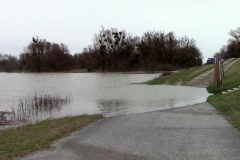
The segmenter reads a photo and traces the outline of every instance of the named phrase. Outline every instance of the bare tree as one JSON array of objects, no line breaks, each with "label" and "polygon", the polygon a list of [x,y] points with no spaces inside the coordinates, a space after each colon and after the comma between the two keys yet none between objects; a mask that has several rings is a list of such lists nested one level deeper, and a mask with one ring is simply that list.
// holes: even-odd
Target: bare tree
[{"label": "bare tree", "polygon": [[240,41],[240,27],[238,27],[238,28],[234,30],[230,30],[229,35],[233,37],[230,39],[229,38],[230,42],[232,41],[236,41],[238,44]]},{"label": "bare tree", "polygon": [[99,52],[101,64],[101,68],[103,72],[106,68],[110,70],[117,71],[121,69],[123,65],[122,66],[121,60],[127,58],[125,54],[127,52],[125,52],[127,48],[126,43],[127,45],[127,35],[125,30],[119,30],[115,28],[109,29],[104,29],[104,27],[102,27],[98,34],[95,34],[94,41],[94,46]]},{"label": "bare tree", "polygon": [[22,66],[25,70],[36,72],[51,71],[59,71],[66,70],[71,68],[71,58],[72,58],[66,45],[64,44],[51,43],[45,40],[46,39],[40,39],[32,37],[32,42],[30,42],[30,43],[24,50],[22,54],[20,54],[20,62]]}]

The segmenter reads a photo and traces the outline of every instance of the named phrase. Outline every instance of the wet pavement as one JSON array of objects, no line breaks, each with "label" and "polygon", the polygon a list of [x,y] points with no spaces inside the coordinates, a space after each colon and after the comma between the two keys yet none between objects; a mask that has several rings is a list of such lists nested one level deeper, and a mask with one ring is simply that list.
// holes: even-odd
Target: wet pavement
[{"label": "wet pavement", "polygon": [[234,128],[208,103],[200,104],[186,107],[161,111],[112,117],[104,119],[100,121],[53,144],[55,149],[52,151],[39,151],[22,159],[35,160],[52,159],[91,160],[145,160],[187,160],[240,160],[240,132]]}]

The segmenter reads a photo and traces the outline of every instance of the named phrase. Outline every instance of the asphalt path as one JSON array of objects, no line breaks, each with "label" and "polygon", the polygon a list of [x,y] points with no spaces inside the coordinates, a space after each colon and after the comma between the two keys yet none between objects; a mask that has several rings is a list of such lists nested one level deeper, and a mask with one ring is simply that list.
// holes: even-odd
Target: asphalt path
[{"label": "asphalt path", "polygon": [[67,160],[65,159],[74,160],[240,160],[240,132],[234,128],[208,103],[200,104],[186,107],[154,112],[128,115],[112,117],[103,119],[84,129],[78,132],[73,133],[72,135],[54,143],[53,146],[56,149],[45,151],[39,151],[23,158],[29,160]]}]

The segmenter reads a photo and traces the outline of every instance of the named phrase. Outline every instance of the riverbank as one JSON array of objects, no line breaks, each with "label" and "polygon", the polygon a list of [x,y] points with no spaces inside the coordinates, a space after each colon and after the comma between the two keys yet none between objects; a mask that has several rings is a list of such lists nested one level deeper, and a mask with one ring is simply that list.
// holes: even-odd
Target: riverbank
[{"label": "riverbank", "polygon": [[[147,82],[146,83],[150,85],[157,85],[164,84],[175,85],[179,85],[188,86],[205,88],[210,85],[213,81],[213,64],[209,64],[211,65],[205,65],[191,68],[182,70],[176,73],[162,77],[157,78],[149,81]],[[232,58],[225,61],[224,64],[225,71],[229,69],[229,67],[237,61],[237,59]]]},{"label": "riverbank", "polygon": [[55,159],[62,160],[70,159],[87,160],[157,160],[161,159],[176,160],[211,160],[216,159],[220,160],[233,159],[240,159],[240,136],[239,131],[231,126],[217,111],[217,110],[208,103],[204,103],[195,105],[161,111],[149,112],[145,113],[117,116],[106,118],[83,130],[75,132],[75,133],[58,141],[53,144],[55,149],[36,152],[23,158],[23,160],[51,160]]},{"label": "riverbank", "polygon": [[213,95],[208,98],[208,102],[214,106],[233,126],[239,129],[240,129],[240,91],[237,91],[225,94],[220,94],[223,92],[240,86],[240,59],[238,59],[238,61],[232,65],[226,73],[221,87],[218,91],[214,91],[214,87],[212,84],[207,88],[209,92],[214,93],[214,95]]},{"label": "riverbank", "polygon": [[225,77],[223,83],[221,87],[218,91],[214,91],[213,78],[213,65],[207,65],[200,67],[195,67],[188,70],[184,70],[174,74],[149,81],[146,83],[151,85],[162,84],[183,85],[187,86],[202,87],[207,88],[208,92],[214,94],[208,98],[208,102],[214,106],[234,127],[240,128],[240,91],[237,91],[226,94],[222,94],[220,93],[240,86],[240,59],[229,59],[224,63]]},{"label": "riverbank", "polygon": [[64,138],[60,141],[54,143],[54,150],[49,150],[37,152],[24,158],[29,160],[56,159],[85,159],[89,160],[104,159],[118,160],[123,159],[128,160],[132,159],[141,160],[153,160],[161,158],[166,159],[229,159],[233,157],[239,159],[240,139],[239,131],[232,127],[223,117],[219,115],[219,112],[208,103],[204,103],[196,105],[162,111],[158,111],[146,113],[136,114],[106,118],[92,126],[75,133],[68,137]]},{"label": "riverbank", "polygon": [[163,77],[161,77],[151,80],[147,82],[146,83],[146,84],[153,85],[167,84],[168,85],[184,85],[192,79],[207,71],[211,70],[213,67],[213,65],[203,65],[205,66],[192,67],[194,68],[186,69],[182,70],[173,74],[168,75]]},{"label": "riverbank", "polygon": [[[72,136],[65,139],[64,143],[57,143],[55,151],[47,151],[48,155],[44,152],[32,157],[29,159],[67,159],[71,158],[84,159],[102,159],[106,158],[114,160],[117,159],[157,159],[160,157],[167,159],[188,159],[212,159],[217,157],[217,159],[228,159],[233,156],[239,158],[233,151],[239,152],[240,145],[239,142],[239,132],[230,125],[211,105],[206,103],[197,105],[157,112],[137,114],[107,118],[82,132],[77,132]],[[71,132],[61,135],[64,131],[60,130],[52,131],[56,135],[52,137],[45,141],[45,145],[41,145],[42,140],[40,139],[31,144],[26,143],[30,136],[28,135],[22,135],[20,131],[16,130],[4,135],[6,137],[12,133],[17,134],[19,131],[19,136],[13,136],[19,138],[18,140],[5,138],[0,139],[0,144],[14,143],[17,147],[5,147],[0,148],[0,159],[10,159],[15,156],[24,155],[33,151],[27,148],[27,151],[22,151],[23,147],[15,142],[26,144],[29,148],[33,146],[37,149],[50,148],[50,144],[49,139],[51,142],[74,131],[81,129],[82,125],[80,128],[70,127],[68,120],[63,127],[62,122],[54,125],[61,129],[72,128]],[[44,126],[43,131],[37,130],[32,136],[39,138],[38,134],[45,136],[49,132]],[[235,115],[236,109],[232,109],[224,104],[222,109],[231,109],[233,114]],[[239,96],[235,97],[236,102],[234,108],[239,104]],[[221,97],[216,97],[215,102],[222,103]],[[234,116],[235,119],[234,123],[239,123],[239,116]],[[233,100],[226,97],[227,105]],[[196,70],[188,73],[196,73],[204,72]],[[232,75],[237,74],[238,64],[235,70]],[[224,96],[230,96],[239,92],[234,92]],[[101,116],[90,122],[103,118]],[[24,130],[31,131],[27,126]],[[218,92],[215,96],[221,96]],[[228,72],[233,71],[231,67]],[[46,128],[51,129],[52,125]],[[16,154],[21,151],[23,154]],[[213,102],[212,105],[218,105]],[[217,109],[224,115],[220,109]],[[3,135],[0,131],[0,136]],[[76,125],[79,121],[77,119]]]},{"label": "riverbank", "polygon": [[73,132],[81,129],[98,120],[104,118],[100,115],[85,115],[81,116],[67,117],[62,118],[43,121],[35,124],[13,128],[5,129],[0,131],[0,160],[4,160],[11,159],[25,155],[38,150],[46,149],[50,149],[50,145],[55,141],[65,136],[69,135]]}]

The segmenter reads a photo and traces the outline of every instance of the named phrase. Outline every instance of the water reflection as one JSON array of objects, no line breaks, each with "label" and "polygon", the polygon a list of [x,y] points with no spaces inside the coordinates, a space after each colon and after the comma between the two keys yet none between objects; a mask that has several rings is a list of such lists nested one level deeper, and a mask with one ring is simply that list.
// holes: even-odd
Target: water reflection
[{"label": "water reflection", "polygon": [[[123,87],[115,89],[111,88],[99,91],[99,94],[97,102],[97,106],[100,106],[101,113],[108,117],[109,116],[113,116],[121,114],[127,114],[147,112],[167,109],[185,106],[205,102],[208,96],[209,95],[205,89],[199,88],[179,86],[175,86],[161,85],[153,86],[137,84],[138,85],[130,85],[126,87]],[[102,103],[100,99],[104,99],[104,102],[108,99],[107,103]]]},{"label": "water reflection", "polygon": [[122,112],[126,111],[127,107],[127,103],[128,104],[125,100],[115,99],[107,100],[101,99],[103,100],[97,100],[97,105],[98,103],[97,107],[98,106],[101,112],[101,113],[105,114],[119,112],[119,114],[122,110]]},{"label": "water reflection", "polygon": [[[141,84],[132,84],[149,80],[159,76],[159,74],[132,74],[110,73],[41,73],[37,74],[27,73],[14,73],[10,74],[4,73],[0,73],[0,111],[11,111],[11,106],[18,104],[19,98],[24,98],[37,92],[40,94],[48,93],[52,95],[58,94],[62,97],[71,93],[72,102],[68,104],[63,104],[56,107],[43,107],[39,106],[34,108],[30,113],[22,112],[32,119],[39,117],[36,119],[42,119],[50,117],[56,117],[72,115],[91,114],[103,114],[106,116],[112,116],[122,114],[138,113],[172,108],[205,102],[209,95],[206,90],[207,89],[200,88],[177,86],[160,85],[152,86]],[[28,115],[33,113],[33,117]]]}]

